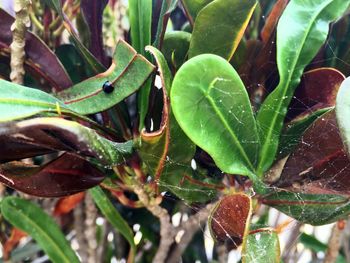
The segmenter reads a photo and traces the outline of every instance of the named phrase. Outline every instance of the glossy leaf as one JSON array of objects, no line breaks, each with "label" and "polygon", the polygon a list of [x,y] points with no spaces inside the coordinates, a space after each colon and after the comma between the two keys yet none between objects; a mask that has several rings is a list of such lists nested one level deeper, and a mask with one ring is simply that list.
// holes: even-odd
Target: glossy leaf
[{"label": "glossy leaf", "polygon": [[350,112],[350,78],[347,78],[342,84],[339,90],[336,100],[336,114],[337,122],[344,145],[347,151],[348,156],[350,156],[350,126],[349,122]]},{"label": "glossy leaf", "polygon": [[260,229],[252,231],[248,236],[242,252],[242,263],[268,262],[275,263],[281,263],[280,254],[280,247],[278,235],[274,230],[268,228],[266,229]]},{"label": "glossy leaf", "polygon": [[[59,91],[72,85],[72,83],[64,68],[55,55],[45,43],[34,34],[27,32],[26,37],[25,54],[26,52],[25,69],[29,71],[34,76],[41,78],[45,81],[45,85],[51,87],[53,91]],[[12,41],[12,32],[10,29],[14,21],[14,18],[3,10],[0,8],[0,44],[1,56],[4,55],[10,59],[10,45]]]},{"label": "glossy leaf", "polygon": [[69,263],[80,262],[74,251],[71,248],[60,229],[50,216],[45,213],[41,208],[27,200],[16,197],[5,197],[1,203],[1,212],[5,219],[7,220],[16,227],[27,233],[35,239],[48,256],[52,262],[63,263],[61,262]]},{"label": "glossy leaf", "polygon": [[277,209],[301,222],[313,225],[322,225],[332,223],[345,218],[350,214],[350,202],[349,198],[337,195],[325,194],[308,194],[283,191],[266,196],[262,200],[262,202]]},{"label": "glossy leaf", "polygon": [[280,81],[276,89],[267,97],[258,113],[257,118],[262,145],[259,156],[258,173],[261,174],[270,167],[275,157],[278,147],[279,139],[287,109],[293,95],[295,89],[299,83],[303,71],[306,65],[310,63],[313,58],[326,39],[329,28],[329,23],[333,21],[343,14],[349,5],[350,1],[336,0],[300,1],[302,0],[291,0],[279,21],[277,29],[277,61],[280,78]]},{"label": "glossy leaf", "polygon": [[185,61],[188,54],[189,45],[190,45],[191,34],[183,31],[172,31],[165,34],[162,48],[162,52],[166,59],[169,66],[173,73],[177,71],[182,65]]},{"label": "glossy leaf", "polygon": [[[139,55],[124,41],[120,40],[117,45],[114,56],[114,61],[107,71],[79,83],[68,89],[56,94],[71,109],[80,114],[86,115],[103,111],[111,107],[120,102],[127,97],[140,88],[155,68],[146,59]],[[110,93],[103,92],[103,85],[108,80],[115,89]]]},{"label": "glossy leaf", "polygon": [[212,237],[218,242],[223,242],[227,245],[232,249],[236,248],[242,244],[243,240],[248,233],[248,232],[252,210],[252,205],[250,197],[242,193],[238,193],[229,195],[222,198],[215,207],[210,215],[208,223]]},{"label": "glossy leaf", "polygon": [[103,65],[105,61],[105,55],[103,50],[102,29],[102,19],[103,11],[109,0],[82,0],[80,6],[83,15],[86,21],[89,28],[91,38],[90,41],[90,46],[89,50]]},{"label": "glossy leaf", "polygon": [[[120,143],[116,143],[102,137],[93,130],[75,122],[59,118],[33,118],[35,119],[26,120],[14,123],[7,123],[0,126],[0,137],[4,137],[5,145],[7,140],[16,142],[20,145],[30,144],[47,150],[65,151],[78,154],[82,156],[95,158],[104,165],[111,166],[124,162],[124,158],[130,154],[132,150],[132,142]],[[0,150],[0,161],[10,161],[7,156],[15,156],[16,147],[12,148],[2,147]]]},{"label": "glossy leaf", "polygon": [[82,158],[69,154],[65,154],[61,156],[45,165],[41,166],[27,164],[20,162],[12,162],[0,165],[0,181],[4,184],[12,188],[33,196],[48,197],[57,197],[69,195],[84,191],[101,183],[105,177],[97,168]]},{"label": "glossy leaf", "polygon": [[247,0],[243,1],[239,0],[216,0],[204,7],[199,13],[195,21],[194,27],[190,44],[189,53],[189,58],[191,58],[204,53],[210,53],[218,55],[228,60],[231,59],[242,37],[257,3],[255,0]]},{"label": "glossy leaf", "polygon": [[193,24],[200,10],[201,10],[207,5],[213,1],[214,0],[182,0],[183,5],[185,9],[189,20],[191,24]]},{"label": "glossy leaf", "polygon": [[205,54],[194,58],[185,63],[181,68],[176,75],[172,86],[171,95],[172,108],[177,121],[188,137],[199,146],[211,155],[218,167],[225,172],[235,174],[245,175],[255,177],[254,173],[257,154],[259,147],[259,140],[255,121],[245,87],[236,72],[227,61],[215,55]]},{"label": "glossy leaf", "polygon": [[33,116],[35,115],[47,113],[53,113],[57,115],[70,113],[71,112],[63,102],[48,94],[42,91],[35,89],[28,88],[23,86],[0,79],[0,87],[1,91],[0,96],[0,122],[12,121],[15,120]]},{"label": "glossy leaf", "polygon": [[58,13],[64,22],[63,24],[69,33],[74,44],[75,45],[82,56],[91,68],[95,74],[97,74],[104,71],[105,69],[104,67],[81,42],[75,28],[73,27],[72,23],[68,19],[68,18],[64,13],[62,9],[61,2],[60,0],[44,0],[50,7]]},{"label": "glossy leaf", "polygon": [[301,138],[301,140],[287,160],[279,180],[276,184],[276,186],[290,189],[298,192],[318,194],[333,194],[350,195],[350,186],[348,182],[348,177],[350,170],[350,161],[346,154],[337,124],[334,111],[330,111],[319,118],[308,128]]},{"label": "glossy leaf", "polygon": [[136,251],[136,247],[134,242],[133,233],[128,224],[115,208],[112,203],[107,196],[100,187],[97,186],[89,191],[93,198],[96,204],[112,226],[119,232],[123,235],[130,245],[131,249],[129,254],[128,263],[134,262],[134,259]]}]

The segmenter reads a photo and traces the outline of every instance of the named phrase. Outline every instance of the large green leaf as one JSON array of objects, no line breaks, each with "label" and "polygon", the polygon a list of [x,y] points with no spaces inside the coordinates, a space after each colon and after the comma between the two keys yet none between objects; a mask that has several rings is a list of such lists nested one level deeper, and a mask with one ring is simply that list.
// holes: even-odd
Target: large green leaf
[{"label": "large green leaf", "polygon": [[259,145],[259,140],[255,121],[246,90],[241,80],[236,72],[228,62],[219,56],[208,54],[204,54],[191,59],[182,66],[176,75],[172,86],[171,95],[171,102],[173,111],[177,121],[188,137],[199,146],[210,154],[219,168],[223,171],[228,173],[244,175],[255,177],[255,167]]},{"label": "large green leaf", "polygon": [[93,196],[94,201],[101,211],[102,213],[107,219],[114,228],[123,235],[130,245],[131,249],[128,261],[129,263],[134,262],[135,252],[136,254],[136,248],[133,237],[133,233],[128,224],[115,208],[112,203],[107,196],[99,186],[89,190],[89,193]]},{"label": "large green leaf", "polygon": [[48,94],[42,91],[35,89],[28,88],[23,86],[0,79],[0,122],[11,121],[28,117],[39,114],[49,113],[54,113],[58,115],[72,112],[68,108],[63,102]]},{"label": "large green leaf", "polygon": [[344,144],[347,150],[348,156],[350,155],[350,125],[349,121],[350,113],[350,78],[348,77],[342,84],[339,90],[336,101],[336,114],[337,122],[341,135]]},{"label": "large green leaf", "polygon": [[242,252],[242,263],[256,263],[265,262],[276,263],[280,263],[280,247],[278,235],[274,230],[270,229],[259,229],[251,232],[248,236]]},{"label": "large green leaf", "polygon": [[280,78],[280,82],[275,90],[267,97],[258,113],[257,120],[260,131],[260,136],[262,144],[259,157],[258,172],[259,175],[269,169],[275,157],[278,147],[279,139],[287,109],[304,69],[310,62],[316,54],[326,39],[329,29],[329,23],[338,18],[348,8],[350,0],[291,0],[279,21],[277,29],[277,61]]},{"label": "large green leaf", "polygon": [[212,53],[221,56],[229,61],[234,53],[242,37],[257,3],[256,0],[215,0],[202,9],[199,13],[197,18],[196,18],[192,35],[189,52],[189,58],[206,53]]},{"label": "large green leaf", "polygon": [[282,192],[277,192],[269,195],[262,198],[262,202],[277,209],[301,222],[313,225],[322,225],[332,223],[345,218],[350,214],[350,202],[349,198],[340,195],[324,194],[326,195],[318,194],[306,194],[284,191]]},{"label": "large green leaf", "polygon": [[71,248],[65,237],[57,225],[50,216],[45,213],[41,208],[27,200],[16,197],[5,197],[1,203],[1,212],[5,219],[7,220],[16,227],[27,233],[34,238],[52,261],[56,263],[63,263],[61,262],[69,263],[80,262],[74,251]]},{"label": "large green leaf", "polygon": [[214,0],[182,0],[183,5],[185,9],[189,19],[192,25],[195,20],[200,10],[202,9],[211,2]]},{"label": "large green leaf", "polygon": [[[113,62],[109,69],[105,72],[97,75],[77,84],[72,87],[57,94],[58,97],[62,99],[69,108],[80,114],[90,114],[103,111],[115,105],[140,88],[145,81],[154,69],[153,65],[140,55],[139,55],[124,41],[120,40],[117,45],[115,50]],[[103,84],[108,80],[114,87],[114,91],[107,93],[103,91]]]}]

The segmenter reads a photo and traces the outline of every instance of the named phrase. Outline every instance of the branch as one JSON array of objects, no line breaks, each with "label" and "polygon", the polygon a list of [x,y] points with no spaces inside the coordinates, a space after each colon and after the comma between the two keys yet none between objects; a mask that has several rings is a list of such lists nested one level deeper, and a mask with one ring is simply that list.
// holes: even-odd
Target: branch
[{"label": "branch", "polygon": [[178,233],[181,231],[184,233],[180,240],[176,245],[170,254],[168,261],[170,263],[175,263],[180,262],[181,257],[183,253],[191,241],[194,235],[199,229],[200,227],[204,225],[207,220],[212,209],[214,208],[215,204],[211,203],[202,209],[197,213],[191,216],[188,220],[184,222],[178,227],[176,232]]},{"label": "branch", "polygon": [[333,227],[331,236],[329,240],[329,244],[328,247],[324,261],[324,263],[335,263],[338,256],[341,245],[341,242],[343,234],[344,227],[340,227],[340,222],[345,223],[345,221],[338,221]]},{"label": "branch", "polygon": [[140,184],[136,183],[134,187],[134,191],[138,196],[139,199],[152,214],[160,220],[160,243],[156,254],[153,260],[154,263],[163,263],[166,259],[171,245],[173,244],[175,236],[175,227],[171,224],[170,217],[166,209],[162,208],[157,202],[156,199],[150,199],[148,195],[144,189]]},{"label": "branch", "polygon": [[12,24],[11,29],[13,36],[12,42],[10,46],[11,52],[11,69],[10,78],[12,82],[19,84],[23,84],[23,78],[25,73],[23,65],[24,64],[25,54],[24,48],[25,46],[25,36],[27,29],[30,25],[30,19],[28,13],[31,2],[31,0],[14,0],[14,7],[16,14],[15,18],[15,22]]}]

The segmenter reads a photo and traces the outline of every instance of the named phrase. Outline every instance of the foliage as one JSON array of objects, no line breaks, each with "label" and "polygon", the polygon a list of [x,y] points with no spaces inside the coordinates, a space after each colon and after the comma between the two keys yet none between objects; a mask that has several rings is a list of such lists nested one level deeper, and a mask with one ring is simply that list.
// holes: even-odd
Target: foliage
[{"label": "foliage", "polygon": [[[272,207],[304,224],[323,225],[347,218],[350,213],[350,159],[350,105],[349,54],[350,42],[346,41],[350,27],[349,10],[350,0],[181,0],[130,0],[126,8],[123,1],[77,0],[33,0],[30,12],[31,26],[25,37],[25,82],[21,85],[9,82],[12,38],[11,25],[17,18],[10,16],[12,1],[5,1],[10,12],[0,9],[0,174],[1,226],[0,242],[4,248],[4,260],[20,258],[18,249],[25,251],[26,257],[35,258],[43,251],[53,262],[109,262],[113,256],[133,262],[170,262],[208,260],[204,252],[203,236],[197,233],[207,223],[218,250],[223,247],[228,251],[242,246],[242,262],[278,262],[288,259],[280,248],[279,234],[282,228],[267,225],[268,208]],[[326,247],[318,240],[305,234],[298,241],[315,252],[324,251]],[[54,198],[55,211],[51,217],[42,202],[33,196]],[[28,235],[33,238],[39,247],[15,246]],[[79,244],[79,249],[71,247],[68,238]],[[337,259],[345,261],[346,253],[341,253]],[[111,38],[108,33],[112,31],[119,36]],[[174,222],[179,214],[180,223]],[[214,254],[214,260],[221,256]]]}]

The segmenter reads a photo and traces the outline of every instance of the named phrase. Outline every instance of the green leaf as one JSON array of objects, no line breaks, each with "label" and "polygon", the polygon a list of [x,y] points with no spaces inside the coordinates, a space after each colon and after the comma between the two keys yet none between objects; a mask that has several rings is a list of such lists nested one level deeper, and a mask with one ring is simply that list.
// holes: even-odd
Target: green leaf
[{"label": "green leaf", "polygon": [[164,1],[163,1],[159,17],[155,39],[153,43],[153,46],[160,48],[162,45],[163,39],[166,29],[171,12],[177,7],[178,0],[166,0]]},{"label": "green leaf", "polygon": [[285,192],[277,192],[263,197],[262,202],[292,217],[301,222],[313,225],[322,225],[332,223],[345,218],[350,214],[350,202],[349,198],[339,195],[323,194],[305,194],[283,191]]},{"label": "green leaf", "polygon": [[350,154],[350,125],[349,121],[350,113],[350,78],[348,77],[341,85],[340,89],[339,89],[336,101],[336,108],[335,106],[337,122],[343,142],[347,151],[348,155]]},{"label": "green leaf", "polygon": [[59,14],[61,18],[64,22],[63,24],[71,36],[74,44],[85,60],[94,72],[96,74],[103,72],[106,69],[82,43],[80,40],[75,28],[74,28],[72,24],[64,13],[62,9],[61,2],[60,0],[44,0],[49,6]]},{"label": "green leaf", "polygon": [[[78,113],[84,115],[91,114],[103,111],[115,105],[140,88],[145,81],[154,70],[154,66],[148,62],[145,58],[138,54],[124,41],[120,40],[117,45],[115,50],[113,62],[109,69],[105,72],[97,75],[77,84],[72,87],[57,94],[58,97],[65,102],[68,107]],[[103,85],[108,80],[113,86],[115,90],[111,93],[105,93],[103,90]]]},{"label": "green leaf", "polygon": [[136,254],[136,248],[133,237],[133,233],[128,224],[115,208],[107,196],[99,186],[89,190],[89,192],[93,196],[94,201],[101,211],[102,213],[116,230],[122,234],[129,243],[131,248],[131,252],[129,256],[128,262],[134,262],[135,252]]},{"label": "green leaf", "polygon": [[23,86],[0,79],[0,87],[1,91],[0,96],[0,122],[11,121],[28,117],[39,114],[49,113],[54,113],[58,115],[67,113],[68,114],[71,112],[64,103],[52,96],[44,92],[37,89],[28,88]]},{"label": "green leaf", "polygon": [[242,251],[242,263],[260,263],[267,262],[276,263],[280,263],[280,247],[278,235],[274,230],[270,229],[259,229],[254,231],[247,236],[247,239]]},{"label": "green leaf", "polygon": [[181,31],[172,31],[165,34],[162,48],[162,52],[167,61],[168,64],[172,71],[172,72],[176,72],[182,65],[185,61],[188,54],[189,45],[190,45],[191,34],[187,32]]},{"label": "green leaf", "polygon": [[64,262],[69,263],[80,262],[74,251],[71,248],[60,229],[50,216],[45,213],[41,208],[27,200],[16,197],[5,197],[1,203],[1,211],[4,218],[16,227],[27,233],[34,238],[46,253],[51,261],[59,263]]},{"label": "green leaf", "polygon": [[[76,122],[67,120],[60,118],[36,118],[13,123],[9,123],[1,125],[0,135],[5,136],[14,141],[18,141],[19,145],[27,144],[32,145],[34,142],[36,146],[40,146],[47,149],[72,152],[87,157],[94,157],[102,163],[106,165],[114,165],[119,164],[124,161],[126,156],[129,156],[132,151],[132,141],[124,143],[117,143],[109,140],[101,136],[95,131]],[[4,152],[13,150],[5,147]]]},{"label": "green leaf", "polygon": [[258,113],[257,118],[262,145],[259,156],[258,175],[269,169],[275,157],[278,147],[280,134],[283,126],[283,122],[287,111],[287,108],[291,100],[295,89],[299,83],[304,69],[311,61],[325,41],[329,30],[329,24],[343,14],[349,5],[350,1],[346,0],[291,0],[285,10],[279,21],[277,29],[277,61],[280,78],[280,81],[276,89],[267,97]]},{"label": "green leaf", "polygon": [[171,100],[173,112],[179,124],[189,138],[200,147],[210,154],[219,168],[224,172],[255,177],[255,166],[259,144],[259,140],[255,121],[246,90],[241,80],[236,72],[228,62],[219,56],[208,54],[204,54],[191,59],[182,66],[176,75],[172,86],[171,95]]},{"label": "green leaf", "polygon": [[[146,56],[146,58],[150,59],[150,57],[146,55],[145,47],[151,44],[151,37],[152,15],[152,0],[129,0],[129,16],[131,35],[131,39],[132,45],[136,50],[139,53]],[[140,91],[138,95],[138,102],[140,118],[140,125],[139,130],[141,131],[144,126],[144,121],[147,113],[149,102],[149,94],[151,89],[152,83],[149,79],[144,85]]]},{"label": "green leaf", "polygon": [[213,1],[214,0],[182,0],[183,5],[185,9],[189,19],[192,25],[195,20],[200,10]]},{"label": "green leaf", "polygon": [[255,8],[257,3],[256,0],[215,0],[201,10],[196,18],[192,35],[189,52],[189,58],[206,53],[210,53],[218,55],[228,60],[231,59],[242,37]]}]

